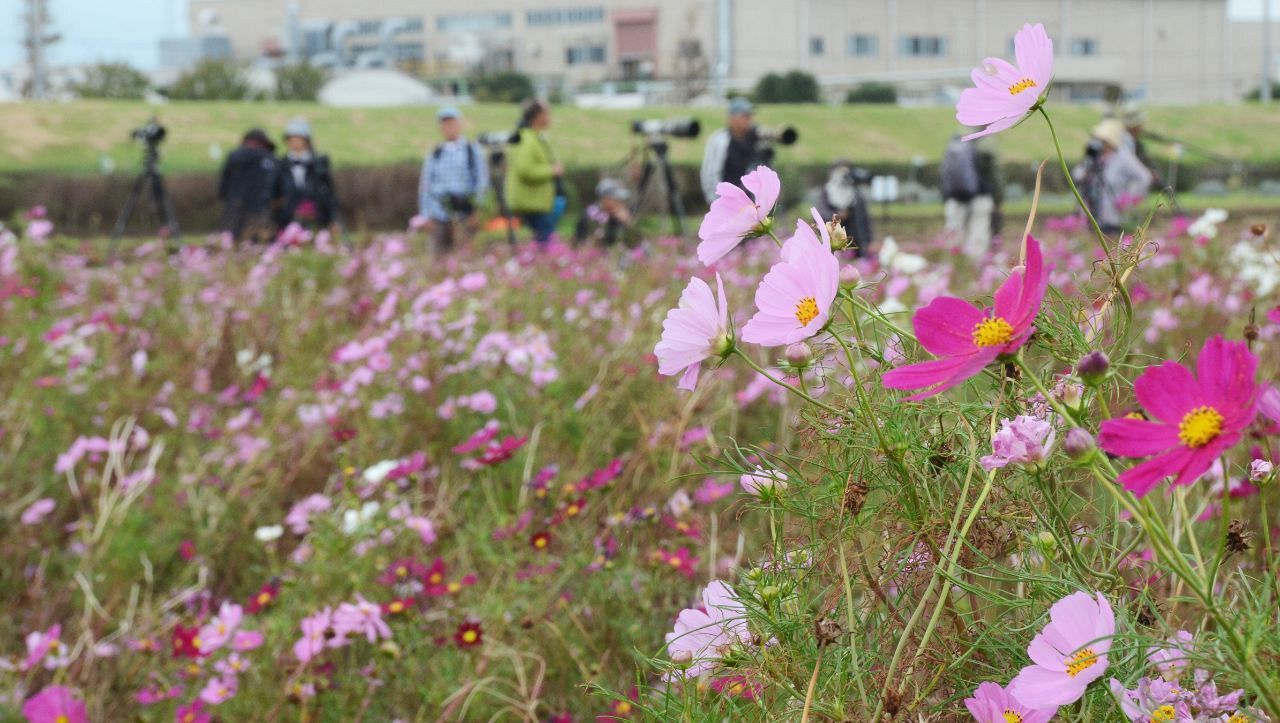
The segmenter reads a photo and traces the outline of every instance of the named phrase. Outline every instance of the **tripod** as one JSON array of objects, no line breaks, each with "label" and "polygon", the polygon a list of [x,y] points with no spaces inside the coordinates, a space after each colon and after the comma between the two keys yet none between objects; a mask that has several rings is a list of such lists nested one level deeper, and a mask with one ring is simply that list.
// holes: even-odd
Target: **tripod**
[{"label": "tripod", "polygon": [[639,154],[642,160],[641,174],[638,182],[636,194],[632,209],[633,218],[638,215],[639,206],[644,197],[646,190],[656,168],[661,170],[666,188],[667,212],[672,224],[673,233],[679,237],[683,236],[683,224],[684,206],[668,157],[669,146],[666,141],[658,137],[651,137],[631,155]]},{"label": "tripod", "polygon": [[488,162],[489,166],[490,183],[499,208],[499,212],[505,223],[508,241],[511,246],[515,248],[516,242],[512,215],[506,199],[504,186],[505,168],[505,155],[503,149],[497,148],[490,151]]},{"label": "tripod", "polygon": [[144,193],[144,189],[149,186],[156,213],[164,219],[164,228],[168,230],[170,239],[175,240],[180,239],[180,230],[172,204],[166,190],[163,177],[158,167],[159,155],[157,142],[148,139],[144,153],[143,169],[135,181],[113,230],[110,256],[114,257],[118,242],[125,232],[128,223]]}]

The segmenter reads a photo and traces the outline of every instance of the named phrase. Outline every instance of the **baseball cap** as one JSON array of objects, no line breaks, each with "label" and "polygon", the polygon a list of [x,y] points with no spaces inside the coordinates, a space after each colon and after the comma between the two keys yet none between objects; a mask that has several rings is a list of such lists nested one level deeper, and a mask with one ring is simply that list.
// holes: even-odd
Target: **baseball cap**
[{"label": "baseball cap", "polygon": [[749,115],[753,113],[753,106],[749,99],[742,97],[735,97],[730,101],[728,111],[730,115]]},{"label": "baseball cap", "polygon": [[442,121],[452,119],[460,119],[462,115],[458,108],[454,106],[446,106],[439,109],[436,115],[438,121]]}]

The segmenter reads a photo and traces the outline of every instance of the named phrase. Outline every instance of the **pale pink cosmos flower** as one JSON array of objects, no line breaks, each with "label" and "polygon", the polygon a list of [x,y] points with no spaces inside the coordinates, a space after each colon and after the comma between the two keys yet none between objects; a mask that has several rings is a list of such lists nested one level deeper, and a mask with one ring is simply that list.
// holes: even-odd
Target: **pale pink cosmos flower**
[{"label": "pale pink cosmos flower", "polygon": [[785,490],[788,485],[788,476],[779,471],[756,466],[754,471],[741,475],[740,484],[743,490],[752,496],[761,497],[767,493],[780,492]]},{"label": "pale pink cosmos flower", "polygon": [[231,650],[254,650],[261,647],[264,639],[261,633],[256,630],[237,630],[235,635],[231,636]]},{"label": "pale pink cosmos flower", "polygon": [[36,525],[42,522],[47,515],[55,509],[55,502],[50,498],[42,498],[31,504],[21,515],[20,520],[23,525]]},{"label": "pale pink cosmos flower", "polygon": [[[742,177],[742,188],[726,182],[719,183],[716,189],[717,198],[713,202],[699,229],[700,244],[697,249],[698,258],[705,265],[710,265],[725,256],[746,238],[766,233],[771,220],[770,215],[780,194],[781,186],[777,173],[766,166],[762,166]],[[754,199],[748,196],[743,188],[750,192]]]},{"label": "pale pink cosmos flower", "polygon": [[200,650],[205,653],[216,651],[231,641],[243,619],[243,608],[239,605],[228,602],[223,602],[216,616],[199,629],[198,635],[200,640]]},{"label": "pale pink cosmos flower", "polygon": [[293,650],[296,658],[303,663],[307,663],[322,652],[327,647],[333,647],[327,644],[327,633],[333,622],[333,614],[331,608],[325,608],[301,621],[303,637],[294,643]]},{"label": "pale pink cosmos flower", "polygon": [[210,705],[218,705],[234,697],[238,689],[238,679],[233,675],[224,675],[209,680],[199,694],[199,699]]},{"label": "pale pink cosmos flower", "polygon": [[55,624],[46,631],[35,631],[28,633],[25,639],[28,653],[21,666],[21,670],[28,671],[43,663],[43,667],[50,670],[63,668],[70,664],[70,649],[60,641],[61,624]]},{"label": "pale pink cosmos flower", "polygon": [[1166,639],[1165,643],[1159,646],[1153,646],[1148,649],[1148,661],[1157,668],[1160,673],[1166,680],[1175,681],[1179,679],[1187,667],[1193,647],[1194,639],[1191,633],[1181,630]]},{"label": "pale pink cosmos flower", "polygon": [[1099,593],[1093,596],[1078,591],[1056,602],[1050,609],[1050,623],[1032,640],[1027,650],[1033,664],[1026,667],[1010,682],[1009,689],[1014,698],[1025,705],[1039,707],[1068,705],[1080,699],[1089,685],[1104,674],[1109,664],[1107,657],[1115,631],[1114,615],[1108,601]]},{"label": "pale pink cosmos flower", "polygon": [[1057,434],[1050,422],[1031,415],[1020,415],[1012,420],[1002,420],[1000,429],[992,438],[992,454],[981,458],[981,466],[988,471],[1005,467],[1011,464],[1023,466],[1036,466],[1044,462],[1053,446]]},{"label": "pale pink cosmos flower", "polygon": [[969,126],[986,126],[983,130],[964,136],[965,141],[1005,130],[1017,124],[1038,106],[1048,89],[1053,77],[1053,44],[1042,24],[1027,25],[1014,35],[1015,66],[1000,58],[987,57],[981,66],[970,72],[975,87],[963,90],[956,107],[956,118],[959,123]]},{"label": "pale pink cosmos flower", "polygon": [[722,581],[714,580],[704,590],[702,596],[703,607],[686,609],[679,614],[673,632],[666,634],[668,651],[673,661],[685,665],[682,669],[669,673],[666,679],[671,680],[696,677],[712,669],[728,650],[735,644],[750,644],[752,637],[745,621],[745,607],[735,597],[732,590]]},{"label": "pale pink cosmos flower", "polygon": [[382,619],[380,606],[370,602],[357,593],[357,603],[342,603],[333,615],[333,627],[339,637],[344,637],[352,633],[363,634],[371,644],[381,638],[389,640],[392,636],[390,628]]},{"label": "pale pink cosmos flower", "polygon": [[422,516],[411,516],[404,519],[405,526],[417,532],[423,544],[429,545],[435,542],[437,537],[433,524],[429,518]]},{"label": "pale pink cosmos flower", "polygon": [[1009,695],[1008,690],[993,682],[984,682],[978,686],[972,697],[965,699],[965,706],[973,716],[976,723],[1008,723],[1013,720],[1022,723],[1048,723],[1057,712],[1057,707],[1037,709],[1026,706]]},{"label": "pale pink cosmos flower", "polygon": [[717,273],[717,291],[715,297],[706,282],[694,276],[682,293],[677,307],[669,311],[663,323],[663,333],[654,351],[659,363],[659,373],[668,376],[683,373],[676,387],[689,391],[695,388],[702,362],[714,356],[724,356],[732,349],[733,337],[723,283]]},{"label": "pale pink cosmos flower", "polygon": [[782,260],[773,266],[757,287],[754,300],[759,311],[743,326],[742,341],[768,346],[788,345],[813,336],[822,330],[830,318],[831,308],[839,290],[839,262],[826,243],[822,242],[809,225],[800,221],[795,234],[785,242],[781,250]]}]

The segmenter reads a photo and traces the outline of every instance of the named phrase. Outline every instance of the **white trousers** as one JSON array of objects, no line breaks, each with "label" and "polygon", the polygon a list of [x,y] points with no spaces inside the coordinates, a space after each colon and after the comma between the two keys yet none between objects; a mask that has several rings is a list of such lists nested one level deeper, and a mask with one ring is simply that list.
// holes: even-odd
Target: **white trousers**
[{"label": "white trousers", "polygon": [[952,199],[945,200],[944,209],[946,231],[960,240],[961,249],[965,255],[975,260],[983,259],[990,250],[992,235],[992,218],[994,210],[994,199],[989,195],[974,196],[968,203]]}]

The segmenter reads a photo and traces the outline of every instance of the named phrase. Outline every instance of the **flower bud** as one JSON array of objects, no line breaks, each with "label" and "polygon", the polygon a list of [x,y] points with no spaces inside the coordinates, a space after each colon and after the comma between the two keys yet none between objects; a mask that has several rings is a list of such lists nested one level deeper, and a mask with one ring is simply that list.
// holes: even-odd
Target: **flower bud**
[{"label": "flower bud", "polygon": [[711,351],[717,356],[722,357],[727,357],[734,350],[735,344],[734,337],[730,334],[723,334],[714,340]]},{"label": "flower bud", "polygon": [[1249,478],[1251,482],[1258,483],[1264,482],[1270,478],[1273,472],[1273,464],[1266,460],[1258,459],[1254,459],[1251,464],[1249,470]]},{"label": "flower bud", "polygon": [[850,239],[842,223],[838,220],[834,218],[825,224],[830,241],[830,246],[833,251],[838,251],[848,248]]},{"label": "flower bud", "polygon": [[1102,350],[1094,350],[1083,356],[1077,363],[1076,370],[1081,379],[1091,386],[1095,386],[1102,381],[1109,369],[1110,363],[1108,356]]},{"label": "flower bud", "polygon": [[1096,442],[1093,436],[1087,430],[1077,427],[1068,431],[1063,442],[1063,449],[1070,458],[1076,461],[1084,461],[1090,458],[1096,451]]},{"label": "flower bud", "polygon": [[1260,329],[1256,324],[1250,323],[1244,327],[1244,336],[1247,341],[1252,342],[1256,341],[1260,335]]},{"label": "flower bud", "polygon": [[767,602],[777,598],[781,593],[781,589],[775,585],[769,585],[760,590],[760,595],[762,600]]},{"label": "flower bud", "polygon": [[840,268],[839,276],[840,284],[846,287],[855,287],[860,283],[861,277],[859,270],[855,266],[846,264]]},{"label": "flower bud", "polygon": [[813,360],[814,356],[812,348],[804,341],[792,343],[785,349],[785,359],[791,366],[800,369],[807,367]]},{"label": "flower bud", "polygon": [[1261,237],[1265,235],[1267,231],[1267,224],[1258,223],[1251,226],[1251,232],[1254,236]]}]

